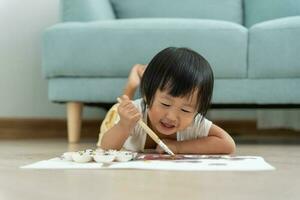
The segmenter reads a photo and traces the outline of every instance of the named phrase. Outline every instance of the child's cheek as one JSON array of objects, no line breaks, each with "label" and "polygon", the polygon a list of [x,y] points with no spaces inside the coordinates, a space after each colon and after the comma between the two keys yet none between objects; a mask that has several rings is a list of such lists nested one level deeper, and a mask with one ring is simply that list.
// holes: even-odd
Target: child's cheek
[{"label": "child's cheek", "polygon": [[156,127],[159,126],[159,123],[162,117],[162,113],[161,113],[160,109],[159,109],[154,106],[152,108],[148,110],[148,114],[149,120],[154,129],[158,128]]},{"label": "child's cheek", "polygon": [[183,118],[181,118],[181,126],[179,131],[181,131],[185,129],[193,123],[194,119],[194,117],[187,117],[189,118],[185,117]]},{"label": "child's cheek", "polygon": [[158,120],[161,116],[160,117],[161,113],[160,109],[154,106],[153,106],[149,109],[148,114],[151,118],[150,119],[154,120]]}]

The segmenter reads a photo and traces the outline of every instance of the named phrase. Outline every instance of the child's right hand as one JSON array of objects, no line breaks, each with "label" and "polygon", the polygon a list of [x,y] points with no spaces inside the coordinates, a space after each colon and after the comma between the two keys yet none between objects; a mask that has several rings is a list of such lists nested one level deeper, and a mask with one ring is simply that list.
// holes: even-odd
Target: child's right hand
[{"label": "child's right hand", "polygon": [[141,114],[138,109],[137,109],[129,98],[125,95],[121,96],[123,97],[120,97],[122,101],[121,102],[118,108],[118,112],[120,117],[119,125],[121,126],[123,130],[129,133],[133,130],[136,124],[140,119],[141,118]]}]

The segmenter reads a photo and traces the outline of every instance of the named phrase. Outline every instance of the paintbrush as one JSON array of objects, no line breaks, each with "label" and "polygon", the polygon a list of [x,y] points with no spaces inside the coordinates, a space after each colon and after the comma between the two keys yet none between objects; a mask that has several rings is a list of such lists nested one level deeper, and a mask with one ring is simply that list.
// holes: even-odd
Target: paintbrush
[{"label": "paintbrush", "polygon": [[[166,146],[168,145],[164,144],[162,140],[147,126],[142,120],[141,118],[138,122],[138,123],[152,139],[161,147],[164,151],[173,156],[176,155]],[[122,100],[119,98],[117,98],[117,100],[120,104]]]}]

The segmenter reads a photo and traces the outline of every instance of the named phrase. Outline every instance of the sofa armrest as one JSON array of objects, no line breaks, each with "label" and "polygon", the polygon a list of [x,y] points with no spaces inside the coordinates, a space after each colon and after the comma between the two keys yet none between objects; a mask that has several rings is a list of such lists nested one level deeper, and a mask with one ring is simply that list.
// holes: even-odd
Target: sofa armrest
[{"label": "sofa armrest", "polygon": [[108,20],[115,19],[115,15],[110,2],[109,0],[60,0],[60,8],[61,20],[64,21],[89,21],[104,20]]}]

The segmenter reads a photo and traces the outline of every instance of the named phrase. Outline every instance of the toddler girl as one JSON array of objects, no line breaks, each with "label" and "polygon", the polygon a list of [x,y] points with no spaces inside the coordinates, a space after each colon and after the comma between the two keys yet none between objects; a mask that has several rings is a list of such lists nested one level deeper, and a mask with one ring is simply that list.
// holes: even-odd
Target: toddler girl
[{"label": "toddler girl", "polygon": [[[179,154],[232,154],[235,150],[235,143],[228,133],[204,117],[210,105],[212,96],[214,79],[212,70],[208,62],[199,54],[191,49],[170,47],[163,50],[156,55],[147,66],[139,65],[134,66],[129,76],[127,85],[125,89],[125,95],[121,96],[122,102],[113,106],[106,116],[102,124],[99,136],[98,146],[104,149],[114,149],[119,150],[122,148],[133,151],[142,152],[148,149],[153,149],[160,154],[164,152],[147,134],[137,123],[139,119],[143,120],[174,153]],[[130,99],[139,85],[142,98],[132,101]]]}]

